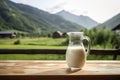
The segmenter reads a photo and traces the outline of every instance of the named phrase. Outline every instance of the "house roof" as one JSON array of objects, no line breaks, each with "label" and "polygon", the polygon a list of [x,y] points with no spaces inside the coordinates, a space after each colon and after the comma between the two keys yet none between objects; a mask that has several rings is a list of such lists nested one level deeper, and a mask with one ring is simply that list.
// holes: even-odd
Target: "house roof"
[{"label": "house roof", "polygon": [[0,34],[13,34],[15,32],[8,32],[0,31]]},{"label": "house roof", "polygon": [[111,30],[120,30],[120,24],[118,25],[114,28]]},{"label": "house roof", "polygon": [[62,32],[58,31],[53,32],[55,33],[59,33],[58,34],[62,35]]}]

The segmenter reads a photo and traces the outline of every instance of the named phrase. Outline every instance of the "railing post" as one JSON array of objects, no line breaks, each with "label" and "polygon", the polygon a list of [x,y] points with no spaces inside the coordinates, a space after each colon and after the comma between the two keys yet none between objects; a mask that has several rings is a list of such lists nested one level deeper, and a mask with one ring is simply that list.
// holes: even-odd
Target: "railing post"
[{"label": "railing post", "polygon": [[115,55],[117,54],[113,55],[113,60],[116,60],[117,59],[117,55]]},{"label": "railing post", "polygon": [[117,60],[117,56],[120,55],[120,49],[117,49],[114,55],[113,56],[113,60]]}]

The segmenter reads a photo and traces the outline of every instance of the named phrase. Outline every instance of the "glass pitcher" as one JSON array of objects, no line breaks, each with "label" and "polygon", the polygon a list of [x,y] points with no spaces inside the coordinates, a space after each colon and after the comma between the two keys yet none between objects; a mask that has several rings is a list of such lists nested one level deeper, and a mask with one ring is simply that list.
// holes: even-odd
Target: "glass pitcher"
[{"label": "glass pitcher", "polygon": [[[66,57],[67,65],[68,65],[70,69],[82,69],[86,61],[86,58],[90,50],[90,41],[89,37],[83,35],[85,34],[82,32],[69,32],[67,33],[69,37],[69,43],[66,53]],[[85,38],[88,42],[88,46],[87,51],[85,49],[83,44],[83,40],[85,40]]]}]

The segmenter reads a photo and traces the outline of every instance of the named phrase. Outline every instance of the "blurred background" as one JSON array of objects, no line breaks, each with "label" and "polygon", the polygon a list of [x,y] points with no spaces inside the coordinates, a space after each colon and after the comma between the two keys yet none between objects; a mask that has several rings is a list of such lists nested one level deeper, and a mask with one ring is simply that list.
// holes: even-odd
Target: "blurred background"
[{"label": "blurred background", "polygon": [[[85,33],[83,34],[86,35],[90,37],[91,41],[91,49],[102,49],[104,50],[109,49],[113,50],[114,49],[119,49],[120,47],[120,4],[119,6],[120,0],[69,0],[71,1],[65,0],[0,0],[0,49],[66,49],[68,45],[68,39],[67,32],[73,32],[73,31],[77,32],[81,31]],[[0,59],[3,60],[5,59],[10,60],[39,60],[43,59],[48,60],[64,60],[66,55],[62,54],[16,54],[7,54],[1,53],[0,55]],[[111,60],[113,56],[107,55],[108,56],[102,55],[98,56],[94,55],[90,55],[89,54],[88,59],[102,59]],[[118,56],[117,59],[120,60],[120,56]]]}]

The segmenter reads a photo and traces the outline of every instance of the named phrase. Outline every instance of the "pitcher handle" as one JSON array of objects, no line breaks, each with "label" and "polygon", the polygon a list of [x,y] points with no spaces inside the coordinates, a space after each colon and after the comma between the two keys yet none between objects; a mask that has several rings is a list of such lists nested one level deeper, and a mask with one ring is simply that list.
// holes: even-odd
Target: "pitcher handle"
[{"label": "pitcher handle", "polygon": [[91,42],[89,37],[88,36],[84,36],[83,40],[87,40],[88,42],[87,52],[87,56],[90,52],[90,48]]}]

